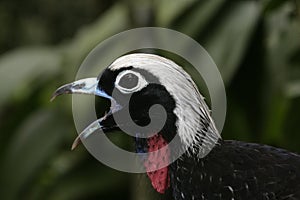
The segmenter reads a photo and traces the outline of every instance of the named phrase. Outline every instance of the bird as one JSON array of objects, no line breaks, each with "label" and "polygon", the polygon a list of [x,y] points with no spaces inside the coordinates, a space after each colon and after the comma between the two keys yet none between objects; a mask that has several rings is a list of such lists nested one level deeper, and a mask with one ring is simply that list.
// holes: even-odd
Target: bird
[{"label": "bird", "polygon": [[[129,110],[129,117],[137,126],[145,126],[151,122],[149,111],[151,106],[159,104],[164,108],[166,115],[165,125],[148,137],[134,137],[135,149],[136,153],[147,152],[152,152],[164,146],[168,146],[174,138],[178,135],[178,146],[170,146],[158,156],[145,158],[144,168],[150,167],[151,162],[162,163],[168,162],[177,151],[183,151],[179,158],[160,169],[147,173],[152,189],[160,195],[162,199],[186,200],[293,200],[300,199],[300,155],[286,150],[266,145],[233,140],[224,140],[217,129],[209,108],[190,75],[180,66],[168,58],[150,53],[131,53],[118,58],[102,71],[98,77],[79,80],[62,86],[53,93],[52,99],[63,94],[73,94],[78,93],[95,95],[111,100],[111,105],[110,109],[105,116],[95,122],[106,134],[126,126],[126,123],[118,124],[113,116],[123,112],[124,108]],[[73,149],[77,146],[82,138],[93,133],[86,128],[73,143]],[[146,130],[145,133],[138,133],[147,135]]]}]

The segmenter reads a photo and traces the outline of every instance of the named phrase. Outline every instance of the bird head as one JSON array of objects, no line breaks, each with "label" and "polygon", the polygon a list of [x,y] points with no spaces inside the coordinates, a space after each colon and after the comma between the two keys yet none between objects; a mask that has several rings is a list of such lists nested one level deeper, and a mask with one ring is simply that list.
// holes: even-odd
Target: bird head
[{"label": "bird head", "polygon": [[[152,54],[136,53],[123,56],[117,59],[104,70],[98,77],[79,80],[61,87],[57,89],[53,95],[53,98],[62,94],[72,94],[77,93],[86,94],[90,94],[106,98],[111,101],[110,111],[103,117],[94,122],[81,133],[78,138],[84,139],[94,132],[97,129],[101,129],[106,133],[116,129],[127,130],[136,136],[136,152],[147,152],[157,150],[161,146],[168,144],[178,134],[179,144],[178,149],[186,149],[188,155],[193,156],[206,155],[217,142],[220,137],[210,114],[210,111],[192,79],[181,67],[172,61],[163,57]],[[155,121],[159,123],[163,120],[163,125],[145,127]],[[162,109],[155,110],[151,113],[151,108],[156,105],[160,105]],[[159,187],[153,185],[154,177],[151,184],[159,191]],[[122,116],[123,121],[117,120],[118,116]],[[78,143],[79,139],[74,142],[75,147]]]}]

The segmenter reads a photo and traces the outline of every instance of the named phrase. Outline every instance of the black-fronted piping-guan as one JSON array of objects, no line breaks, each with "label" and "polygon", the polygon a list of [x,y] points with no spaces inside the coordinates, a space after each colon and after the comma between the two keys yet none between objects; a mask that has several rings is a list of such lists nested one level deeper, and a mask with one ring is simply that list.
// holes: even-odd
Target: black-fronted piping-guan
[{"label": "black-fronted piping-guan", "polygon": [[[176,160],[165,167],[147,173],[154,190],[161,194],[162,199],[187,200],[221,200],[293,200],[300,199],[300,155],[284,150],[265,145],[225,140],[221,139],[220,135],[211,116],[207,105],[192,79],[180,66],[168,59],[152,54],[135,53],[120,57],[109,66],[96,78],[84,79],[62,86],[54,93],[53,97],[68,93],[78,93],[91,94],[110,99],[112,103],[111,110],[97,122],[104,132],[110,132],[127,124],[117,124],[114,119],[114,115],[122,112],[123,108],[128,108],[130,112],[128,118],[143,127],[149,123],[149,110],[151,106],[158,104],[163,106],[167,115],[166,121],[162,129],[157,131],[153,137],[135,139],[137,153],[154,151],[163,146],[168,145],[177,133],[180,139],[178,146],[169,146],[169,150],[156,157],[145,158],[145,168],[149,168],[149,159],[153,162],[160,163],[168,162],[174,153],[179,149],[183,149],[184,153]],[[129,104],[123,101],[130,95]],[[117,95],[113,96],[113,90]],[[87,134],[83,132],[80,136]],[[76,140],[75,145],[80,141]]]}]

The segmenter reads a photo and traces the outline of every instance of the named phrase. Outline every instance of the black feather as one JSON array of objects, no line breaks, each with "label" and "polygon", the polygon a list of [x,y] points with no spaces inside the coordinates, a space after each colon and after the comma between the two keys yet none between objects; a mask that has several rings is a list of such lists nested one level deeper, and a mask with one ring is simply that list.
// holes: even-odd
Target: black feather
[{"label": "black feather", "polygon": [[204,159],[196,159],[196,157],[185,156],[170,165],[171,189],[175,200],[192,199],[206,199],[210,200],[219,199],[243,200],[248,199],[274,200],[295,199],[300,199],[300,156],[285,150],[264,145],[234,141],[221,141]]}]

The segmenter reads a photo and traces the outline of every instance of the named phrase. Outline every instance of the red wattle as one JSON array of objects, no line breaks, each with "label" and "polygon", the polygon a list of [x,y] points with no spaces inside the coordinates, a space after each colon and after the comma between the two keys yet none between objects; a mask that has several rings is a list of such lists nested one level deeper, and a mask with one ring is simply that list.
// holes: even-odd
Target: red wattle
[{"label": "red wattle", "polygon": [[[165,191],[169,188],[170,184],[170,179],[168,173],[168,167],[160,167],[169,164],[170,154],[169,150],[167,147],[163,149],[160,149],[167,145],[167,143],[161,135],[156,135],[152,137],[147,139],[148,147],[148,152],[152,152],[154,153],[150,154],[144,164],[145,167],[147,171],[147,174],[151,181],[151,183],[155,190],[160,193],[165,193]],[[155,168],[159,168],[158,170],[152,171],[150,170]],[[160,150],[159,152],[155,152],[155,151]]]}]

